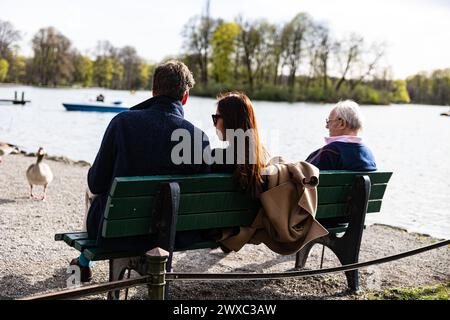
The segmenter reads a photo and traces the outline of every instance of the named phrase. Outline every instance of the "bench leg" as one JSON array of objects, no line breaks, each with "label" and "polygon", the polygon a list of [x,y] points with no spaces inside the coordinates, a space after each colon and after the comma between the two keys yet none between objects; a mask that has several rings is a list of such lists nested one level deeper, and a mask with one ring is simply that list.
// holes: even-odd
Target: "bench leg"
[{"label": "bench leg", "polygon": [[[319,243],[329,248],[338,258],[342,265],[357,263],[359,258],[360,245],[361,243],[371,186],[370,178],[367,176],[357,176],[353,185],[351,195],[347,203],[347,210],[350,217],[348,226],[344,235],[338,238],[335,234],[330,234],[324,237],[318,239],[307,245],[300,251],[296,254],[296,268],[303,268],[306,262],[309,252],[314,244]],[[359,288],[359,277],[358,270],[354,270],[345,272],[350,291],[357,291]]]},{"label": "bench leg", "polygon": [[[109,281],[115,281],[122,280],[127,269],[129,265],[129,260],[128,258],[125,258],[121,259],[110,259],[109,262]],[[124,291],[122,290],[114,290],[116,291],[112,291],[108,292],[108,300],[120,300],[121,298],[121,291]]]},{"label": "bench leg", "polygon": [[305,266],[307,259],[312,248],[314,244],[318,243],[314,241],[312,241],[304,246],[301,250],[296,253],[296,257],[295,268],[298,269],[303,269]]},{"label": "bench leg", "polygon": [[[174,248],[176,232],[176,225],[179,205],[180,197],[180,188],[177,182],[163,182],[161,186],[157,201],[157,207],[155,211],[153,230],[156,230],[158,237],[156,241],[156,246],[168,251],[168,258],[165,264],[166,272],[171,272],[172,268],[172,260]],[[168,299],[169,295],[169,284],[165,283],[164,299]]]},{"label": "bench leg", "polygon": [[[330,248],[336,255],[344,266],[346,264],[358,263],[360,248],[369,198],[371,186],[370,178],[367,176],[357,176],[354,181],[350,198],[347,203],[347,208],[350,218],[346,232],[341,238],[337,238],[335,235],[331,235],[323,239],[324,244]],[[351,291],[357,291],[359,288],[359,275],[358,270],[352,270],[345,273],[347,278],[348,286]]]}]

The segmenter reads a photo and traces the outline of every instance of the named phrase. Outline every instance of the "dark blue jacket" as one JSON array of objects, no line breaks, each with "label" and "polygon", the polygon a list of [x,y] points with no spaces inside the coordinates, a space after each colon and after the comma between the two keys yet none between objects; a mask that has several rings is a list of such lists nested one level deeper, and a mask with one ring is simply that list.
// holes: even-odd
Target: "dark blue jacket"
[{"label": "dark blue jacket", "polygon": [[333,142],[311,153],[305,161],[317,166],[320,170],[339,170],[362,171],[372,171],[377,170],[374,156],[368,147],[363,144],[358,143],[338,142]]},{"label": "dark blue jacket", "polygon": [[[89,237],[93,239],[97,239],[97,243],[101,242],[101,231],[104,213],[108,194],[114,177],[140,176],[172,174],[182,174],[205,173],[210,171],[210,167],[204,163],[193,164],[195,150],[202,152],[204,148],[209,148],[209,140],[205,134],[184,118],[183,108],[181,102],[165,96],[156,96],[141,103],[127,111],[120,113],[113,118],[106,130],[99,150],[95,160],[88,173],[88,185],[91,192],[100,196],[94,199],[88,215],[87,226]],[[172,148],[180,142],[171,140],[172,132],[177,129],[185,129],[190,133],[191,159],[190,164],[182,164],[178,165],[172,162],[171,158]],[[194,136],[204,136],[204,140],[196,141],[198,146],[194,146]]]}]

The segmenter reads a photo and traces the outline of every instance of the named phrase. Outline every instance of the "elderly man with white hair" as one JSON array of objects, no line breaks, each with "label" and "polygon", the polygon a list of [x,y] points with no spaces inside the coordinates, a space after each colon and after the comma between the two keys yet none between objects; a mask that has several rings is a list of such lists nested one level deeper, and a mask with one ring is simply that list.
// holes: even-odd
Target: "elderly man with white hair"
[{"label": "elderly man with white hair", "polygon": [[374,157],[372,153],[368,147],[362,143],[362,139],[358,135],[362,129],[362,117],[358,103],[351,100],[347,100],[337,103],[330,113],[326,121],[326,127],[329,131],[329,137],[325,138],[326,145],[309,155],[306,161],[316,166],[321,170],[340,170],[363,171],[373,171],[377,169]]}]

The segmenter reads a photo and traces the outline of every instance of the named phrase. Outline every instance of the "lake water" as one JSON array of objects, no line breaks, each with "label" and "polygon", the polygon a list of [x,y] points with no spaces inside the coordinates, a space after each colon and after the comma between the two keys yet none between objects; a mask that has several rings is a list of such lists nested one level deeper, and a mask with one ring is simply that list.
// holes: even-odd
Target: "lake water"
[{"label": "lake water", "polygon": [[[381,214],[368,215],[368,223],[382,223],[405,228],[410,231],[419,232],[442,238],[450,238],[450,117],[439,116],[440,112],[447,111],[449,107],[409,105],[393,105],[389,106],[365,106],[361,109],[366,120],[363,137],[374,153],[380,170],[390,170],[394,172],[383,202]],[[25,98],[33,101],[25,106],[6,104],[0,104],[0,140],[16,144],[28,151],[36,151],[39,146],[44,146],[49,154],[66,156],[72,159],[93,162],[105,129],[115,114],[107,113],[67,112],[62,105],[63,102],[86,101],[102,92],[109,99],[118,99],[130,106],[149,98],[150,92],[140,91],[133,94],[127,91],[116,91],[100,89],[48,89],[19,86],[0,86],[0,99],[13,98],[14,91],[25,92]],[[289,161],[304,160],[309,153],[323,145],[326,133],[325,120],[332,106],[328,104],[253,102],[262,138],[272,155],[281,155]],[[213,146],[218,145],[210,115],[215,112],[215,99],[191,97],[185,109],[185,117],[207,133]]]}]

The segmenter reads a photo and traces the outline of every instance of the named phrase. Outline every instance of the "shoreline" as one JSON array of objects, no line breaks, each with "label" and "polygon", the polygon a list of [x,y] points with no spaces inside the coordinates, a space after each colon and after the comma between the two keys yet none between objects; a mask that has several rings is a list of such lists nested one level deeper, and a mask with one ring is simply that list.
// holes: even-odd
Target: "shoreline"
[{"label": "shoreline", "polygon": [[[5,83],[0,83],[0,87],[28,87],[42,89],[74,89],[72,90],[85,89],[110,90],[113,91],[125,91],[129,92],[134,91],[148,91],[150,94],[151,90],[149,89],[139,89],[135,90],[119,89],[115,89],[96,87],[67,86],[54,86],[56,87],[48,86],[41,86],[25,84]],[[336,102],[330,102],[325,100],[321,101],[317,100],[299,100],[291,101],[287,99],[271,99],[273,100],[260,99],[259,100],[257,96],[252,98],[251,97],[252,101],[280,102],[287,103],[308,103],[327,104],[331,104]],[[214,95],[197,93],[195,88],[190,96],[193,97],[215,99],[218,93]],[[382,106],[389,106],[395,103],[387,103],[370,104],[360,103],[361,106],[367,106],[371,105]],[[221,92],[225,92],[228,90],[223,90]]]},{"label": "shoreline", "polygon": [[[151,90],[149,89],[128,90],[124,89],[115,89],[96,87],[69,86],[58,86],[54,87],[48,86],[41,86],[25,84],[9,83],[0,83],[0,87],[28,87],[40,89],[68,89],[72,90],[89,89],[105,90],[118,91],[124,91],[128,92],[137,91],[148,91],[150,94]],[[431,106],[439,107],[448,108],[450,105],[434,104],[424,103],[412,101],[408,103],[397,103],[391,102],[387,104],[386,103],[372,104],[358,103],[362,106],[380,106],[403,105],[408,106],[408,105]],[[325,100],[324,101],[312,100],[298,100],[294,101],[284,100],[269,100],[254,98],[252,98],[252,101],[265,102],[279,102],[292,104],[293,103],[306,103],[329,104],[333,104],[338,101],[329,102]],[[213,95],[191,94],[190,97],[215,99],[217,97]]]},{"label": "shoreline", "polygon": [[[25,171],[29,164],[34,162],[30,156],[20,153],[5,156],[0,166],[0,178],[4,183],[0,183],[0,268],[0,299],[12,299],[66,288],[66,269],[70,260],[78,255],[77,251],[63,243],[54,241],[54,233],[80,230],[83,224],[87,166],[75,165],[57,159],[48,162],[56,178],[49,186],[47,203],[29,199],[29,187],[26,180]],[[172,299],[249,299],[254,300],[273,299],[369,299],[370,295],[394,288],[413,288],[439,285],[450,281],[450,245],[440,248],[388,263],[365,268],[360,271],[361,292],[348,294],[345,276],[341,273],[285,280],[196,282],[190,281],[174,282],[171,288]],[[276,254],[263,245],[246,245],[241,251],[225,254],[219,249],[206,249],[174,253],[174,271],[181,272],[280,272],[293,269],[295,256],[283,256]],[[433,243],[439,239],[417,233],[410,233],[401,228],[375,224],[366,227],[363,236],[359,261],[363,262],[406,251]],[[108,281],[108,262],[95,262],[93,284]],[[320,265],[322,248],[319,244],[312,249],[305,269],[318,269]],[[326,248],[323,268],[339,266],[339,260]],[[132,299],[143,299],[146,292],[145,286],[129,291]],[[89,299],[105,299],[105,295],[96,295]],[[40,195],[43,188],[36,188],[36,194]]]}]

